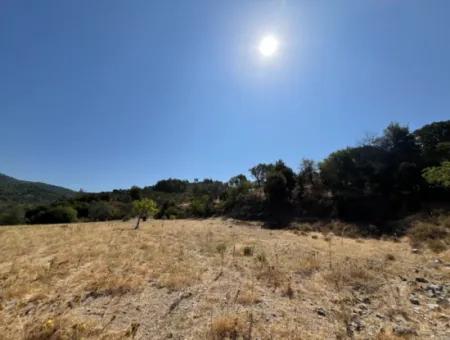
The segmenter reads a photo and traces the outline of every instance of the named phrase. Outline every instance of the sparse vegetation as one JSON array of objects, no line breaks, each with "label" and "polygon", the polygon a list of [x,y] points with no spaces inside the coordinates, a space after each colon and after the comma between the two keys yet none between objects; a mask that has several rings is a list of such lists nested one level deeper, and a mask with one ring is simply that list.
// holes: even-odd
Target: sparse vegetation
[{"label": "sparse vegetation", "polygon": [[408,234],[412,243],[414,247],[419,247],[423,245],[427,245],[431,249],[436,252],[441,252],[447,249],[450,245],[450,226],[447,219],[436,219],[432,220],[428,219],[429,220],[415,222],[413,226],[409,229]]},{"label": "sparse vegetation", "polygon": [[[9,339],[78,338],[96,339],[134,337],[140,339],[161,336],[221,339],[232,338],[298,338],[319,339],[350,336],[366,338],[379,334],[379,338],[415,331],[424,339],[431,331],[437,336],[445,334],[447,320],[438,318],[439,310],[427,310],[446,296],[445,282],[449,281],[446,265],[450,259],[447,250],[437,254],[426,248],[419,254],[412,252],[407,239],[401,237],[400,241],[367,239],[362,243],[344,236],[312,239],[310,234],[303,235],[294,230],[269,230],[260,228],[260,223],[210,219],[206,220],[148,220],[141,223],[139,234],[132,230],[127,222],[104,222],[21,227],[5,227],[0,230],[0,321],[0,334]],[[412,294],[417,296],[423,309],[418,313],[413,310],[414,304],[410,302]],[[436,216],[431,221],[444,227],[449,220],[444,216]],[[252,256],[243,256],[246,246],[253,250]],[[380,333],[380,319],[386,332]]]}]

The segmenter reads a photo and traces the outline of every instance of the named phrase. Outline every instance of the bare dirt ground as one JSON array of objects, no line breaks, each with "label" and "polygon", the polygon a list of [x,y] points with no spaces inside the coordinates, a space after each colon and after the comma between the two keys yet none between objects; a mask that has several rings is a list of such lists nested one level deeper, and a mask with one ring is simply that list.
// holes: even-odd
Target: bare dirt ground
[{"label": "bare dirt ground", "polygon": [[367,239],[352,239],[323,234],[261,229],[259,223],[243,223],[219,219],[144,222],[140,230],[132,230],[132,222],[83,223],[66,225],[7,227],[0,227],[0,339],[7,339],[169,339],[395,339],[399,338],[450,339],[450,254],[448,250],[437,255],[428,251],[413,251],[407,239],[398,242]]}]

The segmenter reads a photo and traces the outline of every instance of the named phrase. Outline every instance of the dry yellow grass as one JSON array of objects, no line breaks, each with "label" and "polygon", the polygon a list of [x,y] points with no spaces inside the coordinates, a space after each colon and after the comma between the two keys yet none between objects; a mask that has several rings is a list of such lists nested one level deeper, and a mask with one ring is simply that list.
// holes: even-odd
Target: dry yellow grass
[{"label": "dry yellow grass", "polygon": [[[132,222],[113,222],[42,226],[1,227],[0,235],[0,339],[120,339],[124,338],[151,339],[247,338],[274,339],[397,338],[395,327],[414,330],[419,338],[435,337],[439,339],[449,337],[448,303],[440,301],[438,307],[428,308],[435,300],[423,293],[423,286],[415,280],[420,276],[430,283],[444,285],[450,281],[450,251],[435,254],[425,249],[421,254],[414,254],[407,239],[399,242],[349,239],[339,236],[265,230],[256,223],[235,223],[229,220],[210,219],[204,220],[149,221],[143,223],[140,230],[132,230]],[[420,296],[420,306],[410,303],[411,293]],[[414,337],[412,333],[401,336]]]}]

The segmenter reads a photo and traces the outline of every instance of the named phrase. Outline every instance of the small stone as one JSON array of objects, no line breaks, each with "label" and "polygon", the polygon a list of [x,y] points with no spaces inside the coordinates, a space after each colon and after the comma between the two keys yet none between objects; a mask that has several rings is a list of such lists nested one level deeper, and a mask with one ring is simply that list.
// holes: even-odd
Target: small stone
[{"label": "small stone", "polygon": [[424,279],[426,278],[420,277],[416,277],[416,282],[423,283],[428,283],[428,280]]},{"label": "small stone", "polygon": [[413,328],[412,327],[408,327],[397,325],[393,327],[393,331],[396,335],[400,336],[417,335],[417,331]]},{"label": "small stone", "polygon": [[350,323],[350,327],[354,330],[358,332],[360,332],[364,327],[364,325],[361,320],[357,319],[355,320]]},{"label": "small stone", "polygon": [[443,286],[438,285],[434,284],[429,284],[431,285],[428,285],[426,289],[429,290],[437,291],[439,292],[443,290]]},{"label": "small stone", "polygon": [[316,313],[321,316],[326,316],[326,311],[322,308],[320,307],[316,309]]},{"label": "small stone", "polygon": [[358,307],[362,310],[366,310],[369,308],[364,304],[360,304]]},{"label": "small stone", "polygon": [[434,284],[429,284],[425,289],[429,297],[437,297],[442,294],[443,290],[443,286],[438,285]]},{"label": "small stone", "polygon": [[419,249],[415,248],[413,248],[412,251],[412,253],[417,254],[419,253]]},{"label": "small stone", "polygon": [[439,308],[439,305],[437,304],[427,304],[427,307],[431,310],[435,310]]},{"label": "small stone", "polygon": [[409,296],[411,297],[409,299],[411,303],[415,305],[419,305],[420,303],[417,297],[413,296]]}]

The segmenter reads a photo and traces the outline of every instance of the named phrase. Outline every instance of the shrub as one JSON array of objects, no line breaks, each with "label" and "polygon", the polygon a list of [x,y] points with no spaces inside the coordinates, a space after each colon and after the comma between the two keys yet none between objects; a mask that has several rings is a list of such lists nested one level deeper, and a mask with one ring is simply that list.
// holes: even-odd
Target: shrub
[{"label": "shrub", "polygon": [[246,256],[253,256],[254,250],[255,249],[251,246],[245,246],[243,249],[243,255]]},{"label": "shrub", "polygon": [[190,211],[193,216],[198,217],[209,217],[213,215],[214,214],[214,210],[213,203],[209,196],[207,195],[203,195],[193,199],[191,202]]},{"label": "shrub", "polygon": [[450,230],[446,224],[445,225],[438,222],[447,220],[436,220],[439,224],[432,223],[431,221],[425,222],[418,222],[407,232],[414,247],[415,246],[419,246],[425,243],[433,252],[440,252],[446,250],[450,244]]},{"label": "shrub", "polygon": [[212,321],[211,328],[211,334],[213,339],[234,339],[243,338],[246,334],[246,330],[245,323],[239,315],[233,315],[223,315],[216,318]]},{"label": "shrub", "polygon": [[174,201],[169,200],[164,202],[161,207],[157,214],[154,217],[157,219],[171,219],[184,218],[186,214],[184,210],[176,205]]},{"label": "shrub", "polygon": [[97,202],[94,202],[89,206],[88,211],[88,216],[90,220],[95,221],[104,221],[114,219],[115,215],[115,210],[111,204],[107,202],[101,201]]},{"label": "shrub", "polygon": [[16,206],[12,207],[6,208],[4,212],[0,214],[0,225],[13,225],[24,224],[25,222],[25,213],[23,208],[19,206]]},{"label": "shrub", "polygon": [[426,242],[432,240],[438,240],[445,239],[449,235],[449,231],[444,227],[442,226],[424,222],[417,222],[409,231],[409,236],[413,242],[419,243]]},{"label": "shrub", "polygon": [[433,252],[438,253],[445,251],[448,247],[446,243],[442,240],[431,240],[428,242],[428,246]]},{"label": "shrub", "polygon": [[255,191],[237,195],[233,201],[233,205],[229,207],[230,211],[229,216],[239,219],[248,220],[262,219],[264,216],[264,195],[259,192]]},{"label": "shrub", "polygon": [[77,221],[77,212],[74,208],[67,206],[53,206],[49,207],[45,206],[41,206],[30,210],[26,212],[26,217],[29,223],[34,224],[39,224],[62,223],[71,223]]}]

